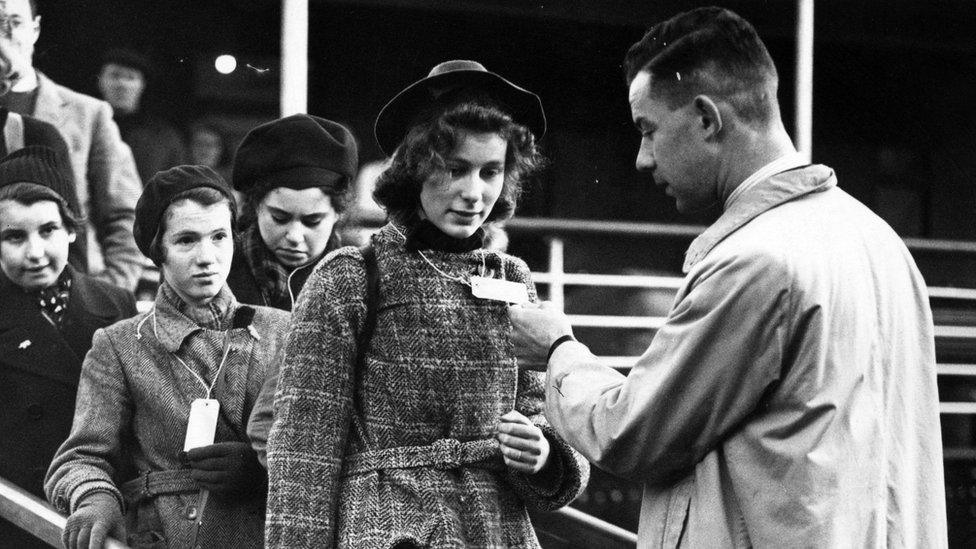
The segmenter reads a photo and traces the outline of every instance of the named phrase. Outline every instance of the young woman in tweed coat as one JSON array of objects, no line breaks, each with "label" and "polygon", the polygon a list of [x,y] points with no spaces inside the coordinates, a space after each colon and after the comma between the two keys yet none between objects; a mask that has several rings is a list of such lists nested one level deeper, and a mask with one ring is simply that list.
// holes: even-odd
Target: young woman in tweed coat
[{"label": "young woman in tweed coat", "polygon": [[[69,514],[63,538],[67,548],[101,547],[107,533],[135,547],[167,548],[257,548],[262,546],[266,479],[245,434],[246,421],[274,357],[284,340],[289,314],[277,309],[240,305],[225,284],[233,253],[234,199],[229,187],[219,175],[203,166],[180,166],[156,174],[147,185],[136,207],[135,237],[141,251],[159,265],[163,278],[152,310],[99,331],[83,364],[72,431],[52,461],[45,485],[47,496],[59,511]],[[212,438],[183,452],[191,409],[202,401],[212,406],[216,423]]]},{"label": "young woman in tweed coat", "polygon": [[376,130],[379,143],[389,153],[396,149],[391,168],[379,179],[375,195],[392,219],[371,241],[379,273],[375,328],[359,367],[357,341],[366,317],[366,269],[361,248],[344,248],[330,254],[310,277],[296,307],[275,402],[275,421],[269,439],[269,493],[266,543],[271,547],[334,547],[367,548],[416,547],[539,547],[526,508],[555,509],[568,503],[585,488],[589,465],[551,430],[542,414],[543,377],[517,370],[504,301],[478,298],[472,294],[472,276],[509,281],[536,298],[527,267],[520,259],[483,249],[483,223],[506,219],[513,213],[521,179],[541,164],[534,137],[544,132],[545,120],[538,97],[467,60],[440,64],[424,79],[403,91],[381,111]]}]

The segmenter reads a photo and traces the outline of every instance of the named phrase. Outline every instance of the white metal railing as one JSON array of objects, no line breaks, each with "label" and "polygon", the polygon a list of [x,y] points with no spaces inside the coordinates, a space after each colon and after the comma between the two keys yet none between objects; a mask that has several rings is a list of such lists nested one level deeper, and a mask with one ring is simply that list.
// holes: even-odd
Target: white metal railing
[{"label": "white metal railing", "polygon": [[[565,245],[562,235],[569,234],[693,238],[702,232],[705,227],[661,224],[558,219],[523,219],[511,219],[505,226],[511,232],[549,235],[549,271],[533,272],[533,280],[538,284],[548,286],[550,300],[563,308],[565,304],[565,287],[570,286],[592,286],[674,291],[682,286],[684,278],[675,276],[593,274],[564,272]],[[568,315],[573,326],[615,329],[638,329],[653,330],[661,327],[667,319],[659,316],[585,315]],[[914,253],[941,253],[976,254],[976,242],[905,238],[906,246]],[[976,307],[976,288],[928,287],[929,298],[973,301]],[[934,335],[938,338],[971,340],[976,342],[976,326],[936,325]],[[976,402],[940,402],[940,410],[943,415],[976,414]],[[938,375],[947,375],[976,377],[976,364],[939,364]],[[639,357],[607,356],[599,357],[601,364],[619,369],[629,369]]]}]

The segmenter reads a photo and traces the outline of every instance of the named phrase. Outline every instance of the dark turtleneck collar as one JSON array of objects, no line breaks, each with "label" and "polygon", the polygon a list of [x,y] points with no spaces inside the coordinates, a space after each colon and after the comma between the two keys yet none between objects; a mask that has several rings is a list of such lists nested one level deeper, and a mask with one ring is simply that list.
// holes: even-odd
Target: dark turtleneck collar
[{"label": "dark turtleneck collar", "polygon": [[480,227],[469,237],[462,239],[455,238],[443,232],[427,219],[423,219],[408,227],[405,246],[409,251],[426,249],[456,253],[463,253],[478,249],[484,246],[484,230]]}]

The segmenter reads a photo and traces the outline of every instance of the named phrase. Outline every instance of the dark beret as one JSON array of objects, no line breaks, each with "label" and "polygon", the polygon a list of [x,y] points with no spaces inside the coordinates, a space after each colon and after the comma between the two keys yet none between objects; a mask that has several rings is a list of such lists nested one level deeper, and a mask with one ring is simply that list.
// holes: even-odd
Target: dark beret
[{"label": "dark beret", "polygon": [[0,188],[15,183],[33,183],[49,188],[62,197],[71,208],[75,215],[80,215],[77,206],[76,190],[74,185],[73,174],[68,167],[59,162],[56,152],[52,148],[34,145],[22,148],[4,157],[0,162]]},{"label": "dark beret", "polygon": [[297,189],[324,187],[329,195],[342,195],[347,191],[358,170],[358,148],[352,133],[342,125],[326,119],[305,114],[296,114],[261,125],[251,130],[242,141],[236,152],[232,176],[233,188],[247,195],[262,195],[273,188],[282,187]]},{"label": "dark beret", "polygon": [[209,187],[222,193],[231,204],[231,211],[235,212],[237,208],[234,196],[229,186],[223,178],[208,166],[182,165],[158,172],[148,181],[137,203],[135,211],[134,236],[136,243],[141,252],[154,261],[157,259],[152,256],[152,243],[167,207],[173,202],[173,198],[182,192],[201,187]]}]

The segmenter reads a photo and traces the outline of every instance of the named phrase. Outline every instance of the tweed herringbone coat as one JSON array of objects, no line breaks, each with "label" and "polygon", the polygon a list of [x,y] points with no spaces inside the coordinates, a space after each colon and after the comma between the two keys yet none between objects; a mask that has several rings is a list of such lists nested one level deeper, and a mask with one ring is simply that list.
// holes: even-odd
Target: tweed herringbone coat
[{"label": "tweed herringbone coat", "polygon": [[[567,504],[581,492],[589,475],[588,463],[552,432],[542,414],[542,374],[517,370],[506,303],[474,298],[469,287],[441,275],[417,253],[404,248],[402,231],[388,224],[372,239],[380,273],[376,326],[361,373],[356,368],[357,336],[364,319],[365,270],[359,248],[343,248],[328,255],[306,282],[295,312],[275,401],[275,419],[268,441],[269,489],[266,543],[270,547],[329,547],[386,548],[404,540],[422,547],[539,547],[525,508],[554,509]],[[551,463],[544,473],[527,475],[505,468],[496,444],[492,456],[477,466],[390,468],[346,475],[347,457],[368,449],[353,427],[353,392],[358,392],[361,423],[371,450],[430,445],[440,439],[491,441],[499,417],[515,408],[541,427],[551,445]],[[482,268],[482,250],[460,253],[425,250],[430,261],[447,274],[464,277]],[[485,266],[492,277],[527,283],[535,296],[524,262],[504,254],[485,252]]]},{"label": "tweed herringbone coat", "polygon": [[166,472],[178,475],[187,468],[180,460],[191,402],[207,395],[199,380],[180,363],[177,357],[209,383],[217,372],[225,333],[230,333],[227,357],[211,397],[221,402],[215,441],[247,441],[245,425],[269,367],[286,334],[289,313],[258,306],[249,328],[230,328],[233,317],[241,307],[226,286],[206,310],[190,310],[165,282],[159,289],[153,310],[96,332],[91,350],[83,363],[72,432],[54,457],[44,486],[49,499],[61,513],[74,512],[81,498],[95,490],[109,491],[126,504],[128,542],[131,546],[180,548],[197,546],[237,548],[261,547],[263,539],[264,494],[242,497],[210,495],[199,530],[195,530],[200,504],[200,490],[194,485],[148,496],[120,487],[135,474]]}]

